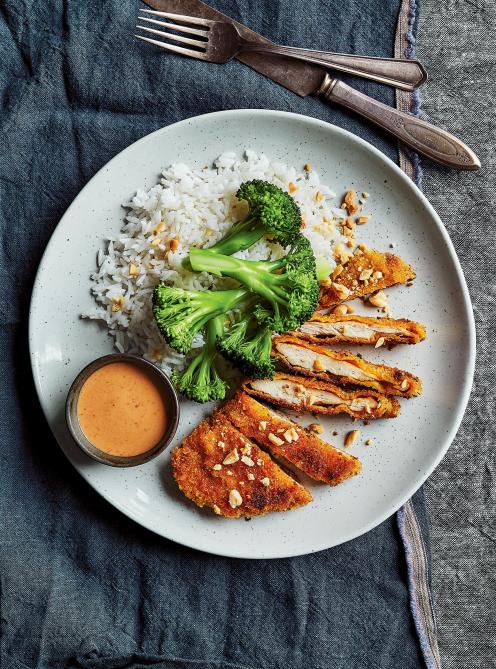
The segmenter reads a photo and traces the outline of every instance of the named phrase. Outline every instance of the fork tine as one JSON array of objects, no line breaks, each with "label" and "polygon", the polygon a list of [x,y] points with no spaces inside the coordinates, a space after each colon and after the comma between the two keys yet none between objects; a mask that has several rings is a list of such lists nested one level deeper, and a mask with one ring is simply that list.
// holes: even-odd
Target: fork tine
[{"label": "fork tine", "polygon": [[191,23],[206,26],[212,26],[215,22],[207,19],[203,19],[198,17],[192,16],[181,15],[165,12],[155,11],[157,10],[142,9],[141,11],[155,15],[171,19],[177,21],[181,21],[187,23]]},{"label": "fork tine", "polygon": [[152,39],[139,35],[134,35],[139,39],[145,41],[163,48],[167,50],[175,52],[184,55],[192,57],[199,59],[205,59],[205,55],[204,52],[195,51],[178,46],[165,43],[164,42]]},{"label": "fork tine", "polygon": [[158,35],[166,39],[198,47],[202,47],[205,49],[207,43],[203,41],[192,39],[185,37],[143,26],[137,25],[136,27],[150,33]]},{"label": "fork tine", "polygon": [[208,31],[198,29],[167,22],[140,16],[139,20],[145,21],[165,28],[170,28],[177,31],[200,36],[204,37],[208,37]]}]

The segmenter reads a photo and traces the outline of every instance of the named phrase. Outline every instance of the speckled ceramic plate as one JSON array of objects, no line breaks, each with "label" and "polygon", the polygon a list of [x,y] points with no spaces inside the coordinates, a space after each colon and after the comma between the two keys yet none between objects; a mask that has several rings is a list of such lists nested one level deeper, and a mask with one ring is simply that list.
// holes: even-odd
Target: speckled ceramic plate
[{"label": "speckled ceramic plate", "polygon": [[[30,312],[30,346],[34,379],[44,413],[63,451],[86,480],[115,507],[155,533],[194,548],[221,555],[249,558],[279,558],[309,553],[331,547],[368,532],[397,510],[419,487],[440,461],[455,435],[467,402],[473,377],[475,341],[473,318],[469,296],[456,254],[441,221],[423,195],[398,167],[371,145],[342,129],[307,117],[274,111],[238,110],[199,116],[167,127],[140,140],[114,158],[85,187],[62,218],[44,254],[35,283]],[[92,461],[72,442],[64,421],[64,404],[70,384],[81,368],[98,356],[111,352],[111,341],[97,323],[80,320],[79,314],[92,306],[88,280],[101,239],[118,231],[124,215],[120,205],[140,187],[154,185],[162,168],[178,160],[202,167],[227,149],[241,152],[248,147],[299,167],[308,161],[321,173],[323,181],[340,194],[350,188],[371,193],[367,206],[372,220],[360,229],[361,241],[382,251],[394,244],[396,252],[416,267],[418,277],[413,288],[399,287],[388,290],[394,316],[416,319],[428,325],[428,339],[420,345],[366,351],[367,357],[413,371],[424,380],[424,394],[419,398],[403,402],[399,419],[378,421],[362,428],[362,437],[350,450],[363,462],[363,473],[335,488],[309,483],[315,501],[300,510],[253,519],[249,522],[228,520],[197,508],[179,493],[170,472],[169,451],[142,467],[119,470]],[[207,408],[183,402],[177,442],[195,426]],[[344,418],[323,419],[329,441],[341,447],[345,432],[357,425]],[[365,439],[373,439],[373,445],[365,446]]]}]

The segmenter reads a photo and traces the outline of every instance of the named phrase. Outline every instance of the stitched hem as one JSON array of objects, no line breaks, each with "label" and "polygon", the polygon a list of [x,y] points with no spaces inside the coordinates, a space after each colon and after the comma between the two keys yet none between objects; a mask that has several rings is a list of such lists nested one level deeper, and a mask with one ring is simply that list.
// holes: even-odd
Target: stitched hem
[{"label": "stitched hem", "polygon": [[436,626],[428,575],[428,564],[426,551],[419,523],[411,499],[398,511],[397,522],[404,548],[407,567],[407,576],[410,599],[410,605],[422,652],[427,669],[441,669],[441,662],[437,640]]}]

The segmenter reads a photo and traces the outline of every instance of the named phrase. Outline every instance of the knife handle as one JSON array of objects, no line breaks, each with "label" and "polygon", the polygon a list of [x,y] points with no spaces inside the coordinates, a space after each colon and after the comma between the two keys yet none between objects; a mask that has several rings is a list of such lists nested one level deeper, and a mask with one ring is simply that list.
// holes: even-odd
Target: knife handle
[{"label": "knife handle", "polygon": [[453,135],[422,120],[383,104],[343,83],[326,75],[324,80],[318,92],[326,101],[336,103],[356,112],[382,128],[416,151],[441,164],[460,170],[476,170],[480,168],[480,161],[473,151]]},{"label": "knife handle", "polygon": [[273,44],[265,44],[243,42],[241,51],[255,51],[263,53],[272,53],[301,60],[379,82],[400,89],[410,91],[414,90],[427,80],[427,74],[421,63],[415,60],[360,56],[358,55],[317,51]]}]

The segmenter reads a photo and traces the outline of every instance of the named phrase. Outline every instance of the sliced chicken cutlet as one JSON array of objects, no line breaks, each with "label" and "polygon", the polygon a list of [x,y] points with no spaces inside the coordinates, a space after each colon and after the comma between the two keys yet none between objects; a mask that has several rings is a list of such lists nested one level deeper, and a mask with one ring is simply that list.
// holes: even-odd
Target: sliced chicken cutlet
[{"label": "sliced chicken cutlet", "polygon": [[172,453],[173,474],[181,491],[199,507],[210,506],[216,514],[232,518],[257,516],[276,511],[285,511],[305,505],[313,499],[306,489],[283,471],[267,454],[245,436],[218,411],[214,416],[203,421]]},{"label": "sliced chicken cutlet", "polygon": [[313,376],[347,386],[361,386],[373,389],[382,394],[409,397],[416,396],[421,393],[421,382],[419,378],[405,371],[383,365],[371,363],[358,356],[346,351],[334,351],[324,347],[313,344],[292,336],[280,336],[273,339],[273,352],[280,362],[293,373]]},{"label": "sliced chicken cutlet", "polygon": [[221,408],[220,412],[227,418],[243,433],[271,452],[276,457],[283,458],[314,479],[334,486],[357,474],[361,468],[361,463],[357,458],[330,445],[288,418],[280,415],[243,392],[239,392],[236,397]]},{"label": "sliced chicken cutlet", "polygon": [[383,253],[365,248],[358,248],[345,265],[339,266],[334,271],[331,278],[322,284],[319,305],[320,309],[329,308],[344,301],[367,295],[382,289],[409,281],[414,279],[416,275],[412,267],[396,255],[389,253]]},{"label": "sliced chicken cutlet", "polygon": [[393,418],[399,414],[400,406],[398,400],[367,389],[346,390],[328,381],[322,381],[316,378],[276,373],[273,379],[248,379],[243,384],[243,390],[250,395],[260,398],[272,404],[301,412],[321,413],[326,415],[347,414],[354,418],[366,420],[378,418]]},{"label": "sliced chicken cutlet", "polygon": [[404,319],[379,318],[354,315],[325,315],[317,313],[292,334],[298,337],[314,343],[329,344],[342,343],[375,345],[378,347],[384,345],[390,348],[398,344],[416,344],[425,339],[426,334],[425,327],[419,323]]}]

